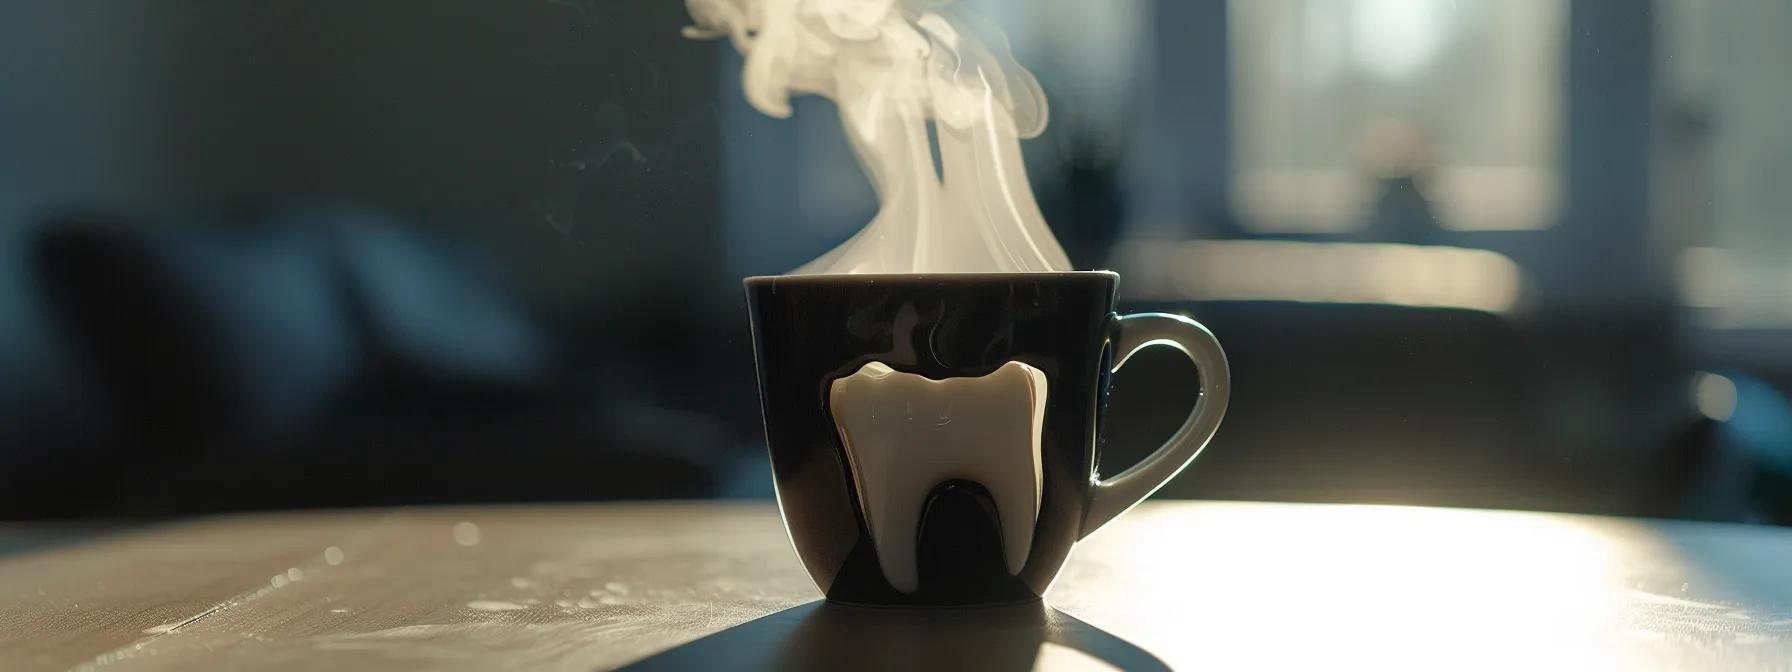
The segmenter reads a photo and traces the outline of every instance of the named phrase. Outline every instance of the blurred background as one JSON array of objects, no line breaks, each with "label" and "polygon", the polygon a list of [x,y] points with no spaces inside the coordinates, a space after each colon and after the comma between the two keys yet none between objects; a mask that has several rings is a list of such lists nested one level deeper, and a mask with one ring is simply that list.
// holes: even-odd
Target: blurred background
[{"label": "blurred background", "polygon": [[[740,276],[783,272],[839,243],[876,209],[826,100],[799,100],[794,120],[762,118],[739,95],[738,58],[726,44],[684,40],[685,8],[673,0],[64,1],[0,3],[0,519],[161,516],[229,510],[415,503],[683,497],[770,498]],[[1226,344],[1237,383],[1230,416],[1200,461],[1159,496],[1495,507],[1792,524],[1792,125],[1792,3],[1685,0],[965,0],[1000,23],[1051,99],[1052,124],[1024,147],[1042,208],[1078,267],[1119,270],[1125,309],[1179,311],[1207,323]],[[1110,473],[1137,459],[1176,425],[1193,395],[1180,354],[1148,351],[1116,378],[1103,462]]]}]

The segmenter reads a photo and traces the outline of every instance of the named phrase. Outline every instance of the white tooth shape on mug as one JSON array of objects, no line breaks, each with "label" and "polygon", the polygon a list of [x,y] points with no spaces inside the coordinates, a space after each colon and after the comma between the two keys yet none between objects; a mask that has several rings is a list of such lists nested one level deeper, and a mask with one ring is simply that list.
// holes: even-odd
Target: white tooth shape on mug
[{"label": "white tooth shape on mug", "polygon": [[1028,559],[1042,496],[1041,438],[1048,384],[1042,371],[1018,361],[1010,361],[985,376],[938,379],[897,371],[876,360],[830,384],[829,405],[848,459],[862,511],[886,579],[900,592],[911,593],[919,588],[916,548],[921,513],[931,489],[945,481],[959,479],[977,482],[989,492],[997,510],[1007,571],[1017,576]]}]

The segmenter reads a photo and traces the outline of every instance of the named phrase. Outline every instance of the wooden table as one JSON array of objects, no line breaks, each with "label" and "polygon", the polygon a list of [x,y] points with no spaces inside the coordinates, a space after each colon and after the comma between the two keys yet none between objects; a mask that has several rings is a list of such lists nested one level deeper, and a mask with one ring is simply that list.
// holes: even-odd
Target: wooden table
[{"label": "wooden table", "polygon": [[[970,669],[1476,669],[1503,670],[1792,669],[1792,531],[1743,526],[1427,508],[1164,502],[1143,507],[1081,544],[1043,607],[931,612],[861,610],[820,605],[769,504],[661,503],[294,513],[232,516],[136,528],[0,557],[0,669],[216,670],[598,670],[633,664],[642,669],[918,669],[952,661]],[[2,542],[44,530],[0,527]]]}]

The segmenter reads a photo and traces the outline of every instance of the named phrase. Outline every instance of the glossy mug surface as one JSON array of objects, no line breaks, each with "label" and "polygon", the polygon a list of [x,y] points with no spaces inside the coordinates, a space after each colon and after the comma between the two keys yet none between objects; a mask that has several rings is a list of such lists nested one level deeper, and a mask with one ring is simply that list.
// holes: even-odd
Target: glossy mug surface
[{"label": "glossy mug surface", "polygon": [[[1229,375],[1220,345],[1206,329],[1184,317],[1159,314],[1119,316],[1113,313],[1118,276],[1109,271],[1069,273],[767,276],[746,279],[766,431],[780,506],[796,549],[813,579],[830,600],[878,606],[964,606],[1037,600],[1055,578],[1074,543],[1154,491],[1192,460],[1216,430],[1228,398]],[[1176,346],[1196,362],[1202,394],[1179,432],[1149,457],[1114,478],[1100,479],[1094,471],[1110,376],[1134,351],[1152,345]]]}]

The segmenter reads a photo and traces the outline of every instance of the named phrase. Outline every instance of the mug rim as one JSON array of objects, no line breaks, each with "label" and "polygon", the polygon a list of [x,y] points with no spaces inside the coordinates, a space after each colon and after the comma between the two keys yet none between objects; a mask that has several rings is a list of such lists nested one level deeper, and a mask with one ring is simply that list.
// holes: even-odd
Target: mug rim
[{"label": "mug rim", "polygon": [[916,273],[849,273],[756,275],[743,278],[743,284],[747,286],[790,283],[808,284],[859,281],[865,284],[874,284],[879,282],[900,283],[940,282],[1003,281],[1020,281],[1090,279],[1118,280],[1120,276],[1115,270],[1096,270],[1051,271],[1039,272],[944,272]]}]

